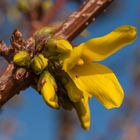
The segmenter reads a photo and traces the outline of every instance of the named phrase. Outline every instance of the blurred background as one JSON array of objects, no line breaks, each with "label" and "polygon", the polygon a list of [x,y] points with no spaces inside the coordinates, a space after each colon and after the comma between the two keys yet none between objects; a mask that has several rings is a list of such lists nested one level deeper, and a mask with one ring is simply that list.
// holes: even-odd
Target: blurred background
[{"label": "blurred background", "polygon": [[[83,131],[77,118],[74,112],[68,112],[62,109],[57,111],[50,108],[46,105],[39,94],[31,88],[29,88],[25,91],[21,91],[21,94],[16,96],[9,102],[8,102],[0,112],[0,140],[76,140],[140,140],[140,44],[139,33],[138,35],[138,39],[132,44],[118,52],[102,62],[104,64],[111,68],[116,74],[125,91],[125,99],[120,109],[106,110],[98,101],[93,98],[90,102],[91,114],[91,129],[87,132]],[[34,31],[44,26],[50,25],[56,27],[60,25],[66,18],[69,15],[79,7],[84,0],[0,0],[0,39],[9,44],[10,42],[10,34],[17,28],[21,30],[26,38],[32,35]],[[78,44],[91,38],[101,36],[111,31],[118,26],[129,24],[135,26],[140,30],[140,0],[135,0],[131,1],[125,0],[114,0],[111,6],[103,13],[85,30],[74,40],[74,44]],[[0,68],[1,74],[5,67],[5,61],[0,56]]]}]

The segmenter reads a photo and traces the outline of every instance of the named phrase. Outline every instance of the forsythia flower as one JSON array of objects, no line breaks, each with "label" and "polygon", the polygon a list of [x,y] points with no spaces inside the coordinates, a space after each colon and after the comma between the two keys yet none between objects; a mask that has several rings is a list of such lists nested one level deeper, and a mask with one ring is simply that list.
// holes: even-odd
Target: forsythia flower
[{"label": "forsythia flower", "polygon": [[[69,80],[65,85],[66,90],[67,88],[68,95],[70,99],[74,104],[77,113],[82,126],[85,129],[89,129],[90,125],[90,111],[88,103],[88,100],[93,96],[96,98],[108,109],[120,107],[122,103],[124,97],[124,93],[122,88],[120,84],[112,70],[105,66],[101,64],[93,63],[91,62],[97,62],[103,60],[117,51],[127,45],[133,42],[136,38],[136,28],[131,26],[123,26],[116,29],[110,33],[102,37],[92,39],[79,45],[79,46],[73,48],[73,50],[69,52],[66,57],[63,58],[63,69],[69,76]],[[65,40],[60,40],[61,44],[67,48],[67,45]]]},{"label": "forsythia flower", "polygon": [[37,87],[47,105],[53,108],[57,109],[62,106],[65,109],[70,110],[74,107],[76,111],[82,126],[85,130],[88,130],[90,126],[90,110],[88,102],[93,95],[96,98],[108,109],[120,107],[122,103],[124,97],[124,93],[122,88],[120,84],[112,70],[102,64],[94,63],[103,60],[125,46],[133,42],[136,38],[137,31],[135,27],[130,26],[126,25],[118,28],[106,35],[102,37],[92,39],[77,46],[78,47],[73,47],[67,40],[61,39],[57,39],[53,38],[52,31],[50,28],[41,29],[36,35],[39,36],[43,34],[48,35],[49,39],[42,50],[41,52],[36,42],[36,47],[39,52],[35,56],[31,57],[28,51],[18,51],[13,58],[13,62],[18,65],[23,67],[24,66],[28,68],[30,67],[35,74],[39,76],[38,84]]}]

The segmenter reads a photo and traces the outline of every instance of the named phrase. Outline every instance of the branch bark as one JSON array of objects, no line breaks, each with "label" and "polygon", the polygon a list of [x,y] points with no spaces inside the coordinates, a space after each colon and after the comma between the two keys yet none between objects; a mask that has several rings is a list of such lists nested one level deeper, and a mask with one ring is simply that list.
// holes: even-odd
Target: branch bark
[{"label": "branch bark", "polygon": [[[110,5],[113,0],[89,0],[83,4],[78,11],[69,16],[67,20],[58,28],[54,34],[54,37],[60,37],[68,40],[71,41],[81,32],[93,21],[95,21],[95,18],[101,13]],[[21,69],[17,70],[17,66],[14,65],[11,60],[6,70],[0,78],[0,107],[1,107],[10,99],[15,95],[20,93],[20,91],[25,89],[29,87],[30,86],[35,85],[36,77],[30,71],[24,71],[24,69]],[[15,43],[20,43],[22,42],[22,45],[28,45],[22,41],[21,40],[20,38],[18,42]],[[33,44],[32,43],[28,41],[29,44]],[[21,46],[19,45],[18,45],[19,47]]]},{"label": "branch bark", "polygon": [[88,1],[83,3],[83,4],[79,9],[79,10],[75,12],[71,15],[68,18],[59,28],[60,29],[56,30],[55,36],[57,37],[61,37],[70,41],[71,41],[87,27],[90,23],[95,21],[96,17],[106,9],[113,1],[114,0],[88,0]]}]

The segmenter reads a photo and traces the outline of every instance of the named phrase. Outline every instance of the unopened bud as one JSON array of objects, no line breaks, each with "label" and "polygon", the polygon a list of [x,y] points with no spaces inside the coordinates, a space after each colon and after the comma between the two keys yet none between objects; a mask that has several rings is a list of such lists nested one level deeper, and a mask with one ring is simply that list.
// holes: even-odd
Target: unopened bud
[{"label": "unopened bud", "polygon": [[56,93],[57,89],[57,85],[54,78],[53,77],[48,71],[44,71],[41,75],[38,82],[38,91],[42,94],[43,98],[47,105],[53,108],[58,109],[59,107],[58,101],[58,97]]},{"label": "unopened bud", "polygon": [[48,63],[48,59],[43,56],[45,55],[40,54],[36,56],[31,60],[31,66],[33,70],[36,74],[39,74],[47,67]]},{"label": "unopened bud", "polygon": [[68,52],[72,51],[72,46],[67,40],[61,39],[59,39],[55,41],[55,43],[57,47],[57,52],[62,53],[70,53]]},{"label": "unopened bud", "polygon": [[13,62],[18,65],[21,66],[29,66],[30,62],[30,56],[28,52],[26,51],[18,51],[20,52],[16,53],[13,59]]}]

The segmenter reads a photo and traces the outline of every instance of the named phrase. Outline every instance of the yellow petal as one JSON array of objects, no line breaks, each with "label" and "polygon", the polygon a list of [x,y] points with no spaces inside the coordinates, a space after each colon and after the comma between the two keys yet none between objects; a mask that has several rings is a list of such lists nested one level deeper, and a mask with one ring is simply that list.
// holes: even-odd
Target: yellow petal
[{"label": "yellow petal", "polygon": [[65,60],[64,59],[63,66],[63,70],[66,71],[69,69],[72,69],[78,62],[79,61],[83,51],[83,47],[77,47],[73,48],[73,49],[70,54],[70,56],[69,54]]},{"label": "yellow petal", "polygon": [[79,102],[83,97],[83,92],[77,88],[74,82],[70,79],[69,80],[65,86],[66,89],[69,97],[72,102]]},{"label": "yellow petal", "polygon": [[80,102],[74,103],[74,106],[78,116],[81,123],[82,128],[86,130],[88,130],[90,127],[90,110],[88,102],[88,96],[85,96]]},{"label": "yellow petal", "polygon": [[79,59],[82,59],[84,61],[100,61],[106,58],[114,53],[120,49],[133,42],[136,38],[136,34],[137,32],[135,27],[126,25],[127,26],[122,26],[116,29],[110,33],[102,37],[92,39],[86,42],[81,44],[73,49],[70,54],[64,61],[63,64],[63,70],[68,71],[66,70],[71,69],[78,63]]},{"label": "yellow petal", "polygon": [[93,61],[100,61],[106,58],[114,53],[120,49],[133,42],[136,38],[136,36],[137,32],[135,27],[126,25],[127,26],[122,26],[114,30],[110,33],[102,37],[92,39],[86,42],[79,45],[78,47],[82,47],[83,49],[82,57],[86,59],[86,60]]},{"label": "yellow petal", "polygon": [[93,96],[95,96],[105,107],[109,109],[119,107],[122,103],[124,97],[124,93],[122,88],[117,79],[114,73],[107,67],[100,64],[96,64],[88,63],[90,64],[85,64],[82,66],[75,66],[72,70],[68,71],[68,73],[71,78],[75,83],[78,88],[85,93],[86,92],[87,92]]},{"label": "yellow petal", "polygon": [[57,86],[54,79],[50,73],[46,71],[44,71],[41,75],[38,82],[38,90],[41,94],[43,97],[43,98],[47,105],[53,108],[58,109],[59,107],[57,93],[56,95]]}]

